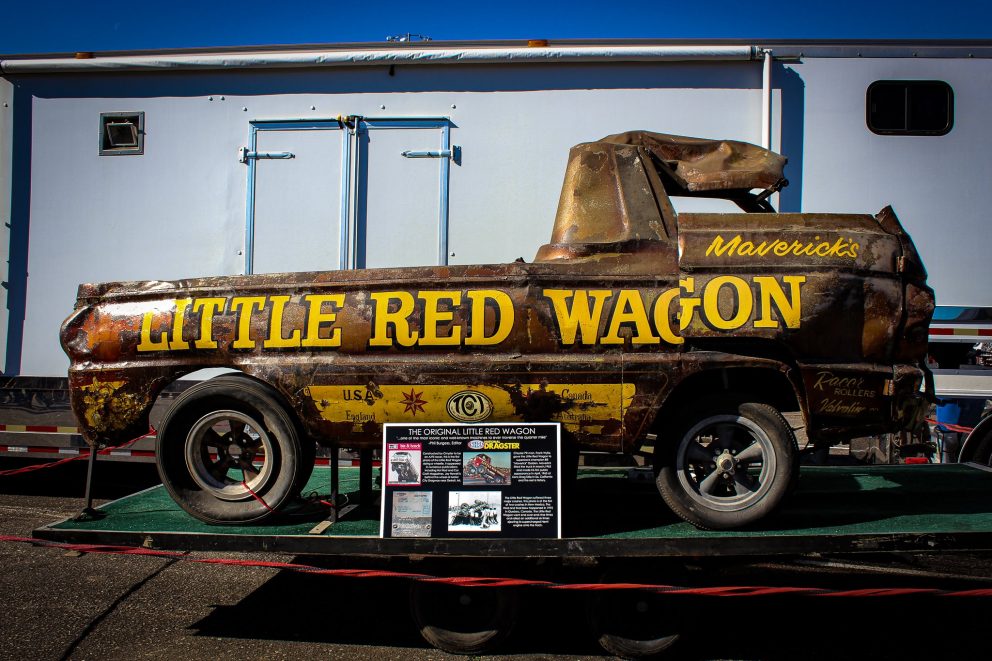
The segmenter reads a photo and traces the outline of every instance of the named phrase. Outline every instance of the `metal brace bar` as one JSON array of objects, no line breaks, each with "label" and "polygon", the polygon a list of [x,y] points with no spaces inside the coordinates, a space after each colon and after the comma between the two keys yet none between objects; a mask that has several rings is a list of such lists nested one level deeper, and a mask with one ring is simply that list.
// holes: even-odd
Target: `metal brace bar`
[{"label": "metal brace bar", "polygon": [[441,149],[443,150],[431,151],[414,151],[408,150],[401,153],[402,156],[408,158],[449,158],[453,155],[451,149]]},{"label": "metal brace bar", "polygon": [[250,160],[265,159],[290,159],[295,158],[295,154],[288,152],[265,152],[251,151],[246,147],[242,147],[239,151],[239,161],[242,163],[246,163]]}]

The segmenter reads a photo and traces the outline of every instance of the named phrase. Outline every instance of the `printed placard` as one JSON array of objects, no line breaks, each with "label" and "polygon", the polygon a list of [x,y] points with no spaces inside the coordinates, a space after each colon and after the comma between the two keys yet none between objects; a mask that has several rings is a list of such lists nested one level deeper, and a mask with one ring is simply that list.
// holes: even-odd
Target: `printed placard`
[{"label": "printed placard", "polygon": [[560,423],[420,424],[386,423],[384,427],[383,466],[383,491],[380,534],[384,537],[561,538],[560,483]]}]

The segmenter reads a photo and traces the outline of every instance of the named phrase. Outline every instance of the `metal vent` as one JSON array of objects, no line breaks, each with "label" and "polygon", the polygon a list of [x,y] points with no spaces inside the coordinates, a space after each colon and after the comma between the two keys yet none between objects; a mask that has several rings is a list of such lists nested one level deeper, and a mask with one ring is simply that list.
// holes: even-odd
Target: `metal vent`
[{"label": "metal vent", "polygon": [[100,114],[100,155],[134,155],[143,153],[144,127],[144,112],[110,112]]}]

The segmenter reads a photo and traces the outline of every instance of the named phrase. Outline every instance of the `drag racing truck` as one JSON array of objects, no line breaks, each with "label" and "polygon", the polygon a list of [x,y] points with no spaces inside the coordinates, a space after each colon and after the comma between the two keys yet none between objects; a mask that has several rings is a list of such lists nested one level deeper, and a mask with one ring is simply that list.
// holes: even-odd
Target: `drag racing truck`
[{"label": "drag racing truck", "polygon": [[[919,429],[934,386],[924,361],[934,298],[916,248],[889,206],[875,215],[775,212],[769,200],[784,184],[785,157],[746,143],[634,131],[578,145],[571,150],[551,237],[530,263],[327,271],[80,285],[75,308],[61,329],[61,343],[70,360],[71,405],[89,444],[117,445],[148,431],[150,409],[167,384],[203,368],[226,368],[234,372],[203,381],[179,395],[157,429],[156,464],[167,490],[189,514],[213,524],[260,522],[299,494],[313,467],[315,445],[358,449],[382,446],[382,423],[541,421],[561,422],[565,455],[575,459],[581,449],[633,454],[649,447],[660,493],[673,512],[697,526],[718,529],[750,525],[775,509],[798,475],[796,438],[782,412],[800,411],[810,442],[822,445],[870,434]],[[741,209],[733,213],[675,213],[671,196],[724,198]]]},{"label": "drag racing truck", "polygon": [[463,470],[467,484],[469,479],[477,479],[489,484],[504,484],[509,482],[510,478],[510,471],[506,469],[494,465],[490,456],[483,453],[479,453],[465,462]]}]

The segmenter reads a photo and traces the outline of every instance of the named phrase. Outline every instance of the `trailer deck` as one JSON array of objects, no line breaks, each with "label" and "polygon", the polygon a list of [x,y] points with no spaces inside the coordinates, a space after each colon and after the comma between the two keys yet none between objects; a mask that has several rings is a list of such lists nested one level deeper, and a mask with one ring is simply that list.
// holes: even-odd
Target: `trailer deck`
[{"label": "trailer deck", "polygon": [[[462,539],[380,539],[378,507],[358,508],[318,535],[309,532],[328,515],[326,506],[298,507],[270,526],[211,526],[195,520],[179,508],[160,485],[100,506],[103,518],[87,521],[65,520],[34,530],[35,538],[61,542],[109,544],[170,550],[283,552],[320,555],[435,556],[566,557],[733,556],[826,553],[968,551],[992,549],[992,501],[987,497],[992,483],[992,471],[973,465],[901,465],[864,467],[804,467],[798,490],[778,513],[761,526],[737,531],[702,531],[676,519],[663,505],[648,474],[618,469],[582,470],[574,495],[564,503],[564,537],[560,539],[498,539],[481,536]],[[315,502],[330,492],[329,470],[318,466],[304,492]],[[359,476],[358,468],[341,468],[341,492],[357,495]]]}]

